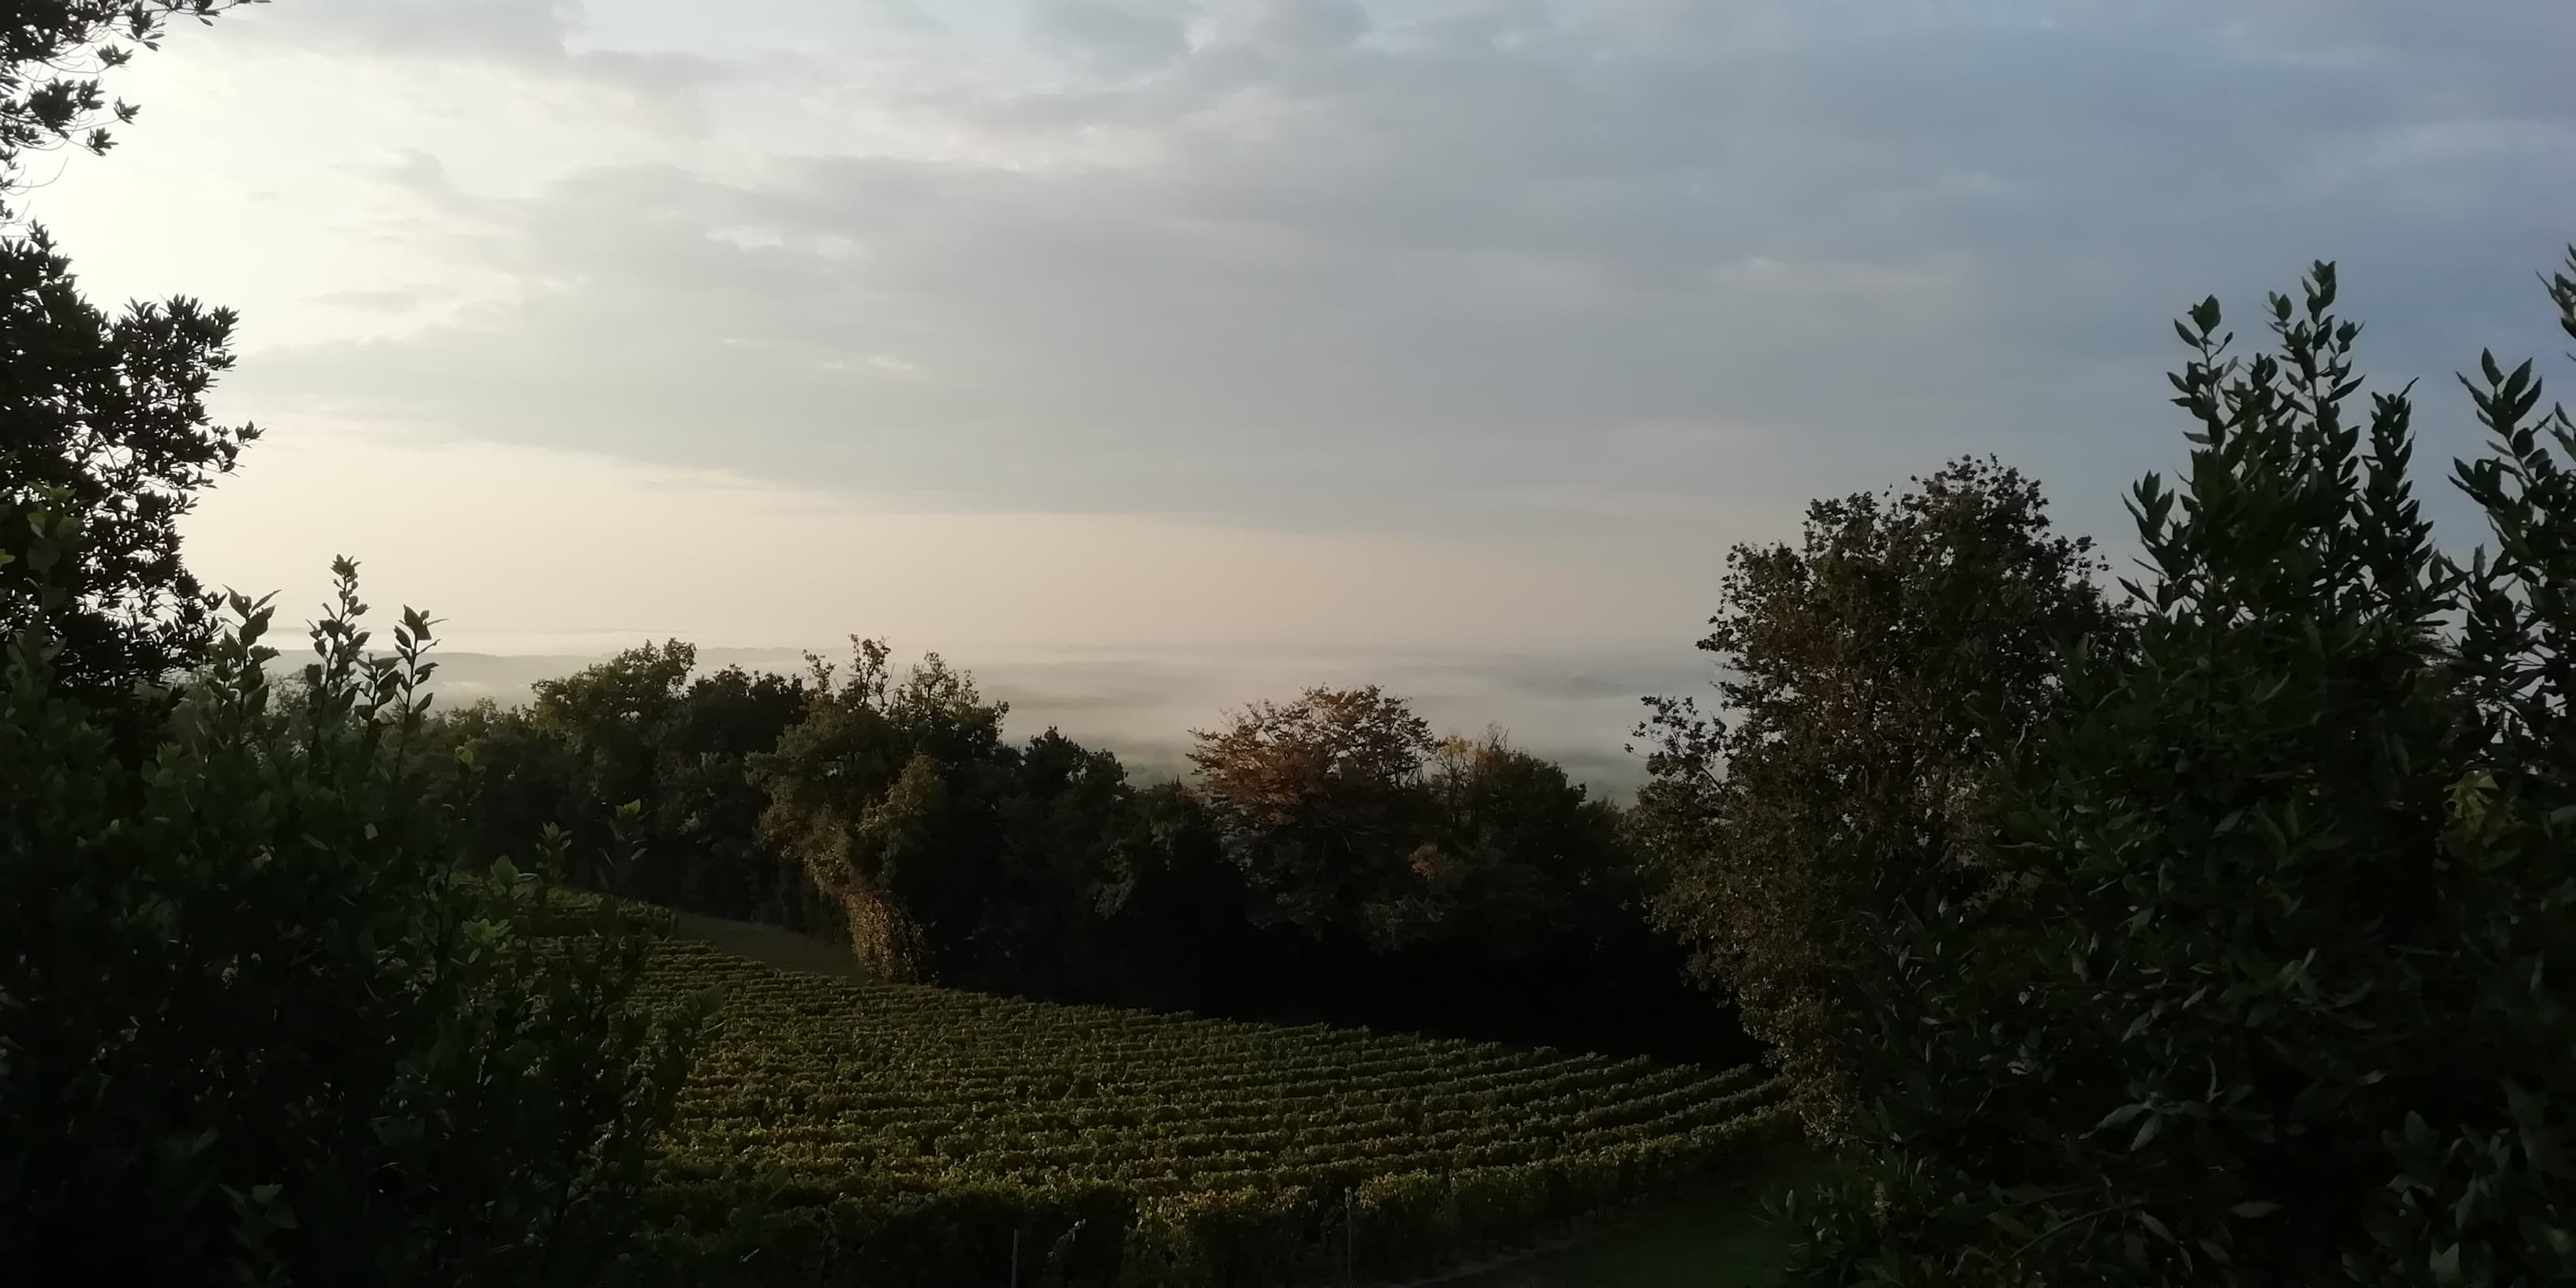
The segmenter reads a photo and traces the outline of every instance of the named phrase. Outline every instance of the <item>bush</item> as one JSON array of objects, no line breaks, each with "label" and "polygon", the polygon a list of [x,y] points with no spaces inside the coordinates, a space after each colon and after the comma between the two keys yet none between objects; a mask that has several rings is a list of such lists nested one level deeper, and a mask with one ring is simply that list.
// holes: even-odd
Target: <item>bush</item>
[{"label": "bush", "polygon": [[[305,702],[276,704],[264,674],[269,607],[230,596],[239,624],[215,645],[185,708],[137,773],[120,766],[91,711],[57,691],[46,624],[62,611],[60,592],[27,609],[0,688],[0,1031],[0,1262],[33,1282],[465,1285],[514,1281],[585,1282],[616,1253],[647,1175],[648,1152],[684,1072],[697,1009],[657,1017],[629,1004],[652,939],[614,901],[562,902],[549,874],[473,862],[420,792],[433,768],[403,747],[422,710],[428,621],[407,610],[392,659],[361,662],[354,564],[339,561],[339,610],[316,626]],[[54,495],[0,501],[0,522],[27,526],[39,558],[72,535]]]},{"label": "bush", "polygon": [[[2132,505],[2158,584],[2129,590],[2147,610],[2134,663],[2072,657],[2069,713],[2012,761],[2003,842],[2019,893],[1989,908],[1918,906],[1875,928],[1898,948],[1874,999],[1883,1056],[1865,1069],[1878,1156],[1860,1180],[1807,1197],[1796,1269],[1806,1281],[1839,1283],[2536,1285],[2576,1282],[2576,1161],[2569,1157],[2576,1017],[2554,991],[2576,966],[2576,881],[2567,864],[2576,800],[2568,775],[2576,673],[2561,644],[2576,621],[2576,483],[2576,427],[2559,408],[2539,417],[2540,382],[2482,356],[2484,383],[2468,385],[2499,450],[2455,471],[2499,538],[2466,569],[2433,551],[2409,484],[2412,407],[2406,392],[2374,396],[2367,433],[2345,419],[2357,325],[2335,319],[2333,266],[2314,266],[2302,309],[2271,297],[2281,357],[2227,362],[2214,298],[2177,326],[2197,356],[2172,382],[2199,425],[2184,493],[2144,480]],[[2563,325],[2576,336],[2576,279],[2552,282]]]}]

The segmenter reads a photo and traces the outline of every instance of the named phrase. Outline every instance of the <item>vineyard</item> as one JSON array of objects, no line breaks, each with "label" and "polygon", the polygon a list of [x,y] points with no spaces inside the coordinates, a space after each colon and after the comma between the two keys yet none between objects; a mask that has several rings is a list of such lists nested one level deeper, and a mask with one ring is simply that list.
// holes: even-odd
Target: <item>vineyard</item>
[{"label": "vineyard", "polygon": [[1342,1282],[1415,1273],[1510,1246],[1716,1173],[1733,1154],[1791,1131],[1781,1084],[1752,1066],[1725,1071],[1330,1028],[1237,1024],[787,973],[676,938],[661,946],[654,987],[672,993],[713,986],[723,993],[722,1026],[696,1067],[660,1168],[657,1270],[675,1282],[701,1280],[687,1268],[722,1260],[725,1283],[1210,1285]]}]

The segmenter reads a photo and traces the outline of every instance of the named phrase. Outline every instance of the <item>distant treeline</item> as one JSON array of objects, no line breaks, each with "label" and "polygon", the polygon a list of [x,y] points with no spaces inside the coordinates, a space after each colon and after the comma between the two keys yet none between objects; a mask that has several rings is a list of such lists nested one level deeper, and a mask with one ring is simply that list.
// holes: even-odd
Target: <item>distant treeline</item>
[{"label": "distant treeline", "polygon": [[1645,868],[1624,835],[1622,811],[1499,736],[1439,740],[1402,700],[1376,689],[1312,689],[1290,702],[1258,704],[1198,734],[1189,781],[1137,785],[1114,756],[1049,730],[1019,743],[1002,735],[1006,708],[935,654],[897,675],[884,642],[857,638],[845,669],[809,653],[809,673],[791,677],[730,667],[699,676],[691,644],[646,645],[535,688],[532,703],[432,710],[414,750],[462,769],[439,796],[494,854],[525,848],[545,823],[565,828],[580,855],[598,851],[615,805],[638,803],[641,849],[617,892],[690,911],[776,924],[842,941],[882,975],[1054,1000],[1185,1010],[1227,1018],[1327,1022],[1724,1063],[1754,1051],[1720,1004],[1686,978],[1684,948],[1651,924]]}]

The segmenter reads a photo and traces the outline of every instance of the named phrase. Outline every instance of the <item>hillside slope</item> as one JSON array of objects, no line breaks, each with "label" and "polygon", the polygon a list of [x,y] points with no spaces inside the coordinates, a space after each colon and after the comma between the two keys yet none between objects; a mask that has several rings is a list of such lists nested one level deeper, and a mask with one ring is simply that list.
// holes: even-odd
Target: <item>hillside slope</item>
[{"label": "hillside slope", "polygon": [[1275,1027],[1013,999],[779,969],[678,936],[659,949],[654,987],[667,993],[712,986],[723,993],[722,1029],[698,1062],[662,1165],[674,1252],[798,1262],[795,1273],[828,1273],[849,1257],[900,1275],[985,1275],[1018,1254],[1068,1284],[1286,1283],[1295,1266],[1402,1275],[1524,1243],[1609,1210],[1723,1174],[1731,1157],[1793,1133],[1780,1081],[1753,1067],[1720,1070],[1315,1026]]}]

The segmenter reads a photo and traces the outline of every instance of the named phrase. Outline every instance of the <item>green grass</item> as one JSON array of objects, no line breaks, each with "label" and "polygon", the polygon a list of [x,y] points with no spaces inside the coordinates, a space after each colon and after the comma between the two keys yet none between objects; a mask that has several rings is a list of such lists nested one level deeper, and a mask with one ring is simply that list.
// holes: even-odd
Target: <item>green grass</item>
[{"label": "green grass", "polygon": [[864,968],[849,952],[828,941],[774,926],[675,911],[673,933],[680,938],[698,941],[723,951],[784,970],[854,979],[866,979]]},{"label": "green grass", "polygon": [[1771,1288],[1779,1283],[1787,1251],[1787,1232],[1765,1225],[1759,1217],[1762,1200],[1784,1189],[1825,1177],[1830,1165],[1804,1146],[1782,1146],[1746,1163],[1744,1174],[1687,1196],[1645,1207],[1610,1221],[1571,1245],[1439,1279],[1440,1288]]}]

